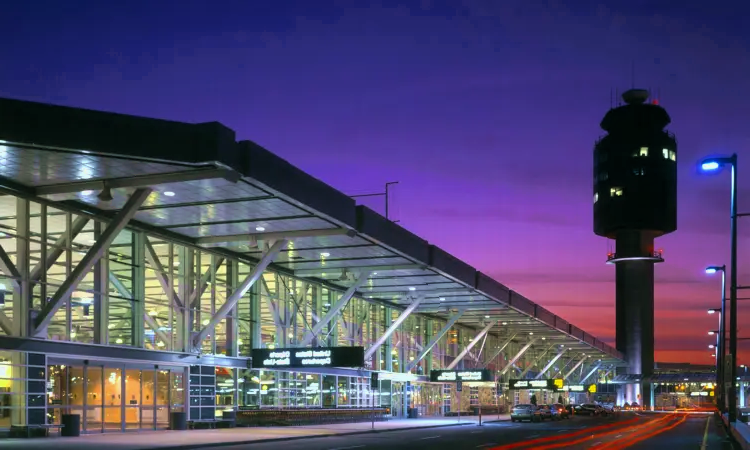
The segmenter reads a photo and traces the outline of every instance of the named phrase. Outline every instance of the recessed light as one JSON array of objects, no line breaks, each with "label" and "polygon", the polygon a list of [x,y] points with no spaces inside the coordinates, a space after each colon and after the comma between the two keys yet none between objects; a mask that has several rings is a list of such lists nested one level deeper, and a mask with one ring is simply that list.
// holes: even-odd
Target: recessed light
[{"label": "recessed light", "polygon": [[86,195],[90,195],[94,192],[91,190],[83,190],[85,191],[81,191],[81,195],[88,196]]},{"label": "recessed light", "polygon": [[171,197],[175,196],[175,193],[171,191],[165,191],[163,194],[168,197]]},{"label": "recessed light", "polygon": [[331,306],[330,303],[326,303],[322,306],[326,307],[330,307]]},{"label": "recessed light", "polygon": [[502,322],[502,325],[505,326],[509,323],[507,322]]},{"label": "recessed light", "polygon": [[411,291],[415,291],[417,289],[414,287],[409,287],[408,289]]},{"label": "recessed light", "polygon": [[542,340],[546,340],[546,337],[542,337]]},{"label": "recessed light", "polygon": [[445,301],[445,298],[444,297],[440,297],[439,300],[439,301],[443,302],[441,301]]},{"label": "recessed light", "polygon": [[485,315],[485,318],[489,319],[491,317],[489,315]]},{"label": "recessed light", "polygon": [[533,335],[534,333],[533,332],[529,332],[529,335]]},{"label": "recessed light", "polygon": [[331,254],[327,252],[324,252],[320,253],[320,256],[324,258],[331,256],[329,255]]},{"label": "recessed light", "polygon": [[256,231],[261,232],[265,231],[265,228],[261,226],[257,226],[255,229]]},{"label": "recessed light", "polygon": [[378,273],[377,272],[373,272],[372,275],[377,275]]}]

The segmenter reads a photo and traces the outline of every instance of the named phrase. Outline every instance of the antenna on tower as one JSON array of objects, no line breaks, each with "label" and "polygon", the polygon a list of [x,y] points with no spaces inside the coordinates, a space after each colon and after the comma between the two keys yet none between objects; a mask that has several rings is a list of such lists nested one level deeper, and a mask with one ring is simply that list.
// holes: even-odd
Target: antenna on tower
[{"label": "antenna on tower", "polygon": [[614,90],[612,87],[610,90],[610,109],[613,109],[614,105],[613,106],[614,98]]},{"label": "antenna on tower", "polygon": [[635,62],[633,59],[631,62],[631,88],[635,89]]}]

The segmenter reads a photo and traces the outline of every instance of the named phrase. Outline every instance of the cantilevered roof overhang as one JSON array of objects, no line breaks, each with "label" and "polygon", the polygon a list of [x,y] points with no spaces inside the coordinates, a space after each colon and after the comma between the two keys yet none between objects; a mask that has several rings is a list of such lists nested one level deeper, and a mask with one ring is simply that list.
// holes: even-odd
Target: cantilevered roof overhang
[{"label": "cantilevered roof overhang", "polygon": [[[271,242],[286,237],[290,242],[271,265],[275,270],[304,279],[312,279],[343,291],[352,285],[360,272],[370,272],[369,279],[358,291],[363,298],[403,309],[416,297],[424,298],[415,312],[446,318],[459,308],[467,308],[458,324],[480,329],[488,317],[517,332],[547,338],[608,364],[623,365],[622,353],[442,250],[364,206],[251,141],[236,141],[235,132],[218,123],[190,124],[0,98],[0,185],[4,190],[103,218],[112,217],[126,202],[130,194],[139,187],[150,187],[154,190],[129,225],[174,241],[205,248],[250,262],[256,261]],[[106,187],[112,191],[113,201],[101,202],[96,194]]]}]

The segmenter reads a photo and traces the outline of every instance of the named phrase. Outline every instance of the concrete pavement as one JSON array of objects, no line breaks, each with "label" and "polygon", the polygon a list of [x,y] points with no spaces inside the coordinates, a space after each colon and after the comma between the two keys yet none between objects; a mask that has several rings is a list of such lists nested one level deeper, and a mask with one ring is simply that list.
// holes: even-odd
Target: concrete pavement
[{"label": "concrete pavement", "polygon": [[[385,422],[376,422],[373,431],[371,423],[361,423],[290,427],[262,427],[204,430],[113,433],[88,435],[77,437],[57,437],[30,439],[14,439],[0,440],[0,450],[22,449],[30,450],[54,448],[60,450],[96,450],[103,449],[118,450],[123,449],[143,450],[152,449],[156,450],[201,448],[278,441],[287,441],[320,437],[339,436],[442,427],[461,425],[476,425],[479,419],[475,415],[458,418],[453,417],[445,418],[396,419]],[[509,414],[483,416],[483,421],[509,421]]]}]

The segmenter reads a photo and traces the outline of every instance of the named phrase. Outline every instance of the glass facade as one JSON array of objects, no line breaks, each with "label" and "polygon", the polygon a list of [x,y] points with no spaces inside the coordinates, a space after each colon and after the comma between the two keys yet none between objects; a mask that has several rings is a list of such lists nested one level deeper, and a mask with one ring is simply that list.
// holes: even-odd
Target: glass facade
[{"label": "glass facade", "polygon": [[[233,259],[226,254],[167,239],[138,229],[124,228],[103,251],[103,256],[86,272],[41,334],[49,342],[66,343],[65,355],[6,351],[0,353],[0,430],[14,424],[59,423],[63,414],[80,414],[83,433],[166,429],[171,412],[185,411],[191,420],[219,418],[224,410],[240,408],[350,408],[389,407],[395,416],[403,417],[414,407],[423,415],[437,415],[478,402],[481,394],[465,392],[460,402],[450,386],[425,383],[429,370],[446,368],[475,336],[477,331],[456,325],[441,337],[437,335],[446,325],[444,320],[415,313],[406,318],[360,369],[312,373],[247,369],[246,360],[253,348],[298,347],[315,325],[328,314],[344,293],[326,284],[300,279],[268,269],[199,343],[193,340],[256,267],[248,260]],[[62,294],[60,289],[103,234],[107,223],[11,195],[0,196],[0,243],[15,271],[0,272],[0,336],[27,336],[32,316]],[[368,348],[398,319],[402,311],[364,298],[354,297],[317,336],[318,346],[360,346]],[[115,356],[104,361],[75,354],[77,346],[94,345],[149,352],[227,357],[237,364],[231,367],[208,364],[158,365],[135,357]],[[515,344],[502,351],[503,339],[490,334],[456,368],[502,368]],[[383,372],[377,390],[370,389],[371,370]],[[429,352],[420,359],[423,349],[437,337]]]}]

